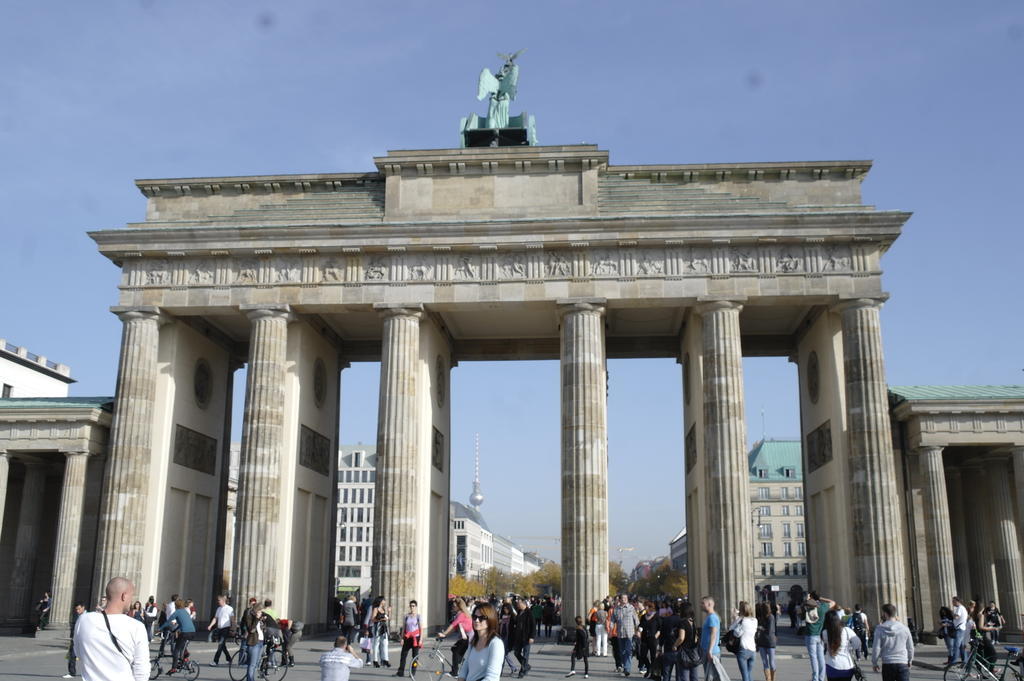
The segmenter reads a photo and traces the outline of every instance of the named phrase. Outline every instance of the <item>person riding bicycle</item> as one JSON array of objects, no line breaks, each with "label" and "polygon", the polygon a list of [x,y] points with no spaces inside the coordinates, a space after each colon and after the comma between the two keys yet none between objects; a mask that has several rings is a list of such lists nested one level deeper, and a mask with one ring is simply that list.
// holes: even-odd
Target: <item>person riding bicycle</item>
[{"label": "person riding bicycle", "polygon": [[464,599],[455,598],[456,614],[447,628],[442,632],[438,634],[438,638],[444,638],[454,630],[458,629],[460,637],[452,647],[452,676],[458,676],[459,667],[468,648],[468,639],[472,629],[472,623],[470,617],[469,599]]},{"label": "person riding bicycle", "polygon": [[164,624],[160,626],[161,631],[168,630],[176,623],[178,628],[173,650],[173,657],[172,668],[169,674],[181,669],[184,653],[189,641],[193,640],[195,636],[195,624],[186,605],[185,601],[179,598],[175,603],[176,608]]}]

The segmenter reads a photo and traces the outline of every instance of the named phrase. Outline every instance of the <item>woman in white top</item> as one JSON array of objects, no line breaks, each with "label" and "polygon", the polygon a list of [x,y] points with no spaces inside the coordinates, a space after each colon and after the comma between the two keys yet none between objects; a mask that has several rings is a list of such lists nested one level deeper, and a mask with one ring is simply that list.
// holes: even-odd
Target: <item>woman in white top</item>
[{"label": "woman in white top", "polygon": [[751,681],[756,649],[755,638],[757,627],[757,621],[754,616],[753,609],[749,603],[741,600],[736,611],[738,615],[729,629],[739,638],[740,645],[736,655],[740,673],[741,681]]},{"label": "woman in white top", "polygon": [[500,677],[505,655],[504,644],[498,634],[498,616],[494,607],[488,603],[480,603],[474,609],[472,616],[473,633],[465,659],[459,670],[458,678],[462,681],[500,681]]},{"label": "woman in white top", "polygon": [[854,658],[854,651],[859,650],[861,644],[859,638],[850,627],[844,626],[838,612],[830,609],[826,614],[821,635],[825,656],[825,670],[827,679],[851,679],[854,674],[855,663]]}]

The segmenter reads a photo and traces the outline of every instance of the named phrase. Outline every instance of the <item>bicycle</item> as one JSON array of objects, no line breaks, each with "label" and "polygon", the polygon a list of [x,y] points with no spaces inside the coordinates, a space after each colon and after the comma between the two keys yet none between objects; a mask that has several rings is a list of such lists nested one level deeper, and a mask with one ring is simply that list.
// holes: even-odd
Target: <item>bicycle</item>
[{"label": "bicycle", "polygon": [[[970,654],[965,662],[956,662],[949,665],[946,669],[944,675],[944,681],[1024,681],[1024,665],[1021,661],[1021,650],[1013,647],[1005,647],[1008,653],[998,677],[996,673],[998,659],[991,660],[991,670],[986,661],[980,656],[980,644],[975,640],[970,640]],[[1011,676],[1006,676],[1009,670]],[[1016,666],[1022,667],[1019,671]]]},{"label": "bicycle", "polygon": [[[260,661],[257,667],[257,677],[269,681],[282,681],[287,673],[288,666],[280,643],[268,640],[264,646]],[[231,658],[229,665],[229,675],[232,681],[241,681],[245,679],[249,662],[248,648],[244,643],[244,639],[240,639],[241,644],[240,650]]]},{"label": "bicycle", "polygon": [[176,671],[180,672],[180,677],[189,681],[194,681],[198,678],[200,669],[198,663],[191,659],[190,654],[188,649],[189,641],[186,641],[184,649],[182,652],[182,662],[180,667],[175,671],[173,656],[173,645],[172,652],[160,654],[159,651],[157,656],[151,660],[151,668],[149,678],[152,680],[157,679],[163,672],[162,666],[160,660],[165,657],[171,658],[171,666],[166,675],[170,675]]},{"label": "bicycle", "polygon": [[434,637],[434,645],[430,648],[421,647],[419,652],[413,657],[410,668],[410,678],[422,681],[435,681],[440,678],[446,673],[446,669],[452,669],[452,663],[440,649],[445,639],[438,637]]}]

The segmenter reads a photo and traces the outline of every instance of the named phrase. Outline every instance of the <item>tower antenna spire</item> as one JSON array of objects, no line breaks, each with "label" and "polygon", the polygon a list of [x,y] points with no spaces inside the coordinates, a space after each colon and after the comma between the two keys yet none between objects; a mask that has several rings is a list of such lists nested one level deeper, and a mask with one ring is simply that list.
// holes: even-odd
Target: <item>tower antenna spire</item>
[{"label": "tower antenna spire", "polygon": [[470,503],[477,511],[484,501],[484,497],[481,491],[479,471],[480,452],[479,439],[479,433],[475,433],[475,467],[474,474],[473,491],[470,497]]}]

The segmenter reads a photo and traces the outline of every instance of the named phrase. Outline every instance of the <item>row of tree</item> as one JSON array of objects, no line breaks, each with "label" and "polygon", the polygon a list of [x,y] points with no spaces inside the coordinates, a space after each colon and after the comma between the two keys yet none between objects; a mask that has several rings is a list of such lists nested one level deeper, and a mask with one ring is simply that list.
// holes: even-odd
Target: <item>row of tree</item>
[{"label": "row of tree", "polygon": [[[536,595],[561,593],[561,567],[557,562],[547,562],[537,571],[527,575],[511,575],[494,567],[483,570],[475,581],[457,575],[449,581],[449,593],[458,596],[480,596],[494,594],[502,595],[508,593]],[[649,598],[656,598],[662,596],[681,597],[688,594],[688,584],[686,575],[672,569],[670,562],[666,560],[653,569],[648,577],[631,582],[620,564],[613,561],[609,563],[609,581],[608,594],[630,593]]]}]

